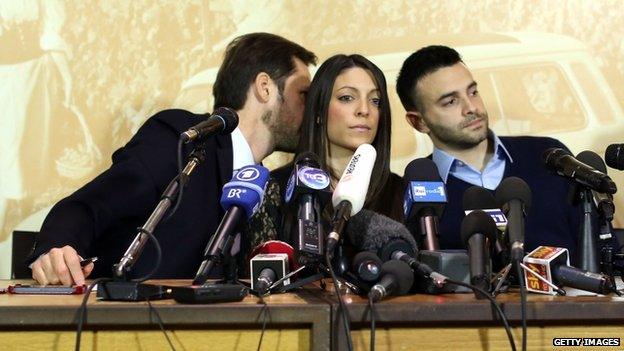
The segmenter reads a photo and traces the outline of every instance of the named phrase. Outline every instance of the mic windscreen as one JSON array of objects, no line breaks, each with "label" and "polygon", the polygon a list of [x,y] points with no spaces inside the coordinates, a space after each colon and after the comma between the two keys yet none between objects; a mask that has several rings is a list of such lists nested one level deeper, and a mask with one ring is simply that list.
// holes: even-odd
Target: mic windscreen
[{"label": "mic windscreen", "polygon": [[418,253],[418,247],[412,235],[404,225],[385,216],[369,210],[363,209],[349,220],[346,227],[346,232],[348,237],[353,245],[362,250],[376,252],[389,242],[396,240],[402,240],[408,243],[414,253]]},{"label": "mic windscreen", "polygon": [[495,197],[500,207],[512,200],[520,200],[524,204],[525,210],[528,214],[531,205],[532,195],[531,190],[526,182],[520,178],[516,177],[507,177],[500,183],[495,192]]},{"label": "mic windscreen", "polygon": [[607,165],[612,168],[620,170],[624,170],[624,144],[613,144],[608,146],[605,152],[605,160]]},{"label": "mic windscreen", "polygon": [[391,260],[385,262],[382,266],[380,276],[383,277],[388,275],[393,276],[396,284],[395,292],[394,290],[391,295],[404,295],[408,293],[414,282],[414,274],[408,264],[402,261],[396,260]]},{"label": "mic windscreen", "polygon": [[433,161],[427,158],[419,158],[412,161],[406,166],[404,174],[404,179],[407,181],[417,180],[420,181],[442,181],[436,165]]},{"label": "mic windscreen", "polygon": [[483,234],[489,239],[491,244],[495,240],[497,231],[496,225],[493,219],[486,213],[480,210],[474,210],[464,217],[461,224],[461,229],[460,233],[464,246],[468,247],[468,241],[473,234]]},{"label": "mic windscreen", "polygon": [[333,193],[332,199],[332,203],[335,208],[341,201],[349,201],[351,204],[351,216],[353,216],[361,210],[364,204],[377,154],[375,148],[369,144],[362,144],[357,148],[355,152],[343,173]]},{"label": "mic windscreen", "polygon": [[587,150],[579,153],[576,157],[578,161],[583,163],[588,166],[589,166],[602,173],[607,174],[607,168],[604,162],[600,156],[596,153],[592,151]]},{"label": "mic windscreen", "polygon": [[220,134],[224,135],[229,134],[238,126],[239,120],[238,114],[232,109],[225,107],[217,107],[213,112],[210,118],[217,116],[222,118],[224,122],[224,127]]},{"label": "mic windscreen", "polygon": [[251,165],[244,167],[237,171],[232,180],[224,185],[220,203],[222,207],[225,211],[229,210],[231,206],[238,206],[244,209],[248,219],[252,217],[254,213],[258,210],[263,200],[264,194],[269,178],[269,170],[263,166],[257,165]]},{"label": "mic windscreen", "polygon": [[498,208],[496,201],[493,194],[485,188],[478,186],[472,186],[466,190],[463,195],[463,208],[465,211],[481,209],[493,209]]}]

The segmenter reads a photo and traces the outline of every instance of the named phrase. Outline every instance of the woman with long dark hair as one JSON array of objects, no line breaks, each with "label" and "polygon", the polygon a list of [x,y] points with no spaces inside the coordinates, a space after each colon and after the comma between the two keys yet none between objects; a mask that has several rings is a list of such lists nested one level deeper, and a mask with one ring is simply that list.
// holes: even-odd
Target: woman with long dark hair
[{"label": "woman with long dark hair", "polygon": [[[297,155],[311,151],[319,157],[320,165],[330,176],[333,190],[354,152],[362,143],[369,143],[376,149],[377,155],[366,198],[364,208],[383,214],[397,221],[403,221],[402,206],[402,198],[404,187],[403,179],[390,171],[390,152],[391,118],[390,106],[385,78],[381,70],[369,60],[359,54],[347,55],[340,54],[327,59],[319,68],[314,77],[308,92]],[[293,165],[289,164],[272,172],[272,180],[268,185],[264,203],[259,212],[250,221],[247,232],[252,246],[267,240],[275,239],[290,241],[290,234],[293,229],[293,214],[286,210],[286,205],[283,198],[287,181],[292,171]],[[322,213],[327,222],[331,213],[331,203]]]}]

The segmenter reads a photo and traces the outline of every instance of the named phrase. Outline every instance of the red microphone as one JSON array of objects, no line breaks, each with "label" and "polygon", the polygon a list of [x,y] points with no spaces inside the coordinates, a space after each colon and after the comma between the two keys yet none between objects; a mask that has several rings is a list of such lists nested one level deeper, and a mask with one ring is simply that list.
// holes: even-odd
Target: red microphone
[{"label": "red microphone", "polygon": [[[254,248],[250,255],[250,267],[252,290],[257,291],[259,295],[264,295],[268,293],[271,286],[290,272],[290,269],[297,269],[298,265],[295,259],[294,247],[282,241],[272,240],[263,243]],[[279,286],[290,284],[290,277],[281,282]]]}]

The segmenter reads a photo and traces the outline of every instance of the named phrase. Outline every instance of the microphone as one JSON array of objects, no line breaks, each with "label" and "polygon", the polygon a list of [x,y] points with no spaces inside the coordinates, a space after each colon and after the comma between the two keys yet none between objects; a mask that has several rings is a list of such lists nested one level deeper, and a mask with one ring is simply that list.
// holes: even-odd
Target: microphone
[{"label": "microphone", "polygon": [[489,278],[491,271],[489,248],[494,241],[498,230],[492,218],[486,213],[480,210],[474,210],[467,215],[462,221],[461,226],[461,237],[464,244],[468,249],[470,269],[470,278],[471,284],[477,286],[485,291],[489,291],[491,286]]},{"label": "microphone", "polygon": [[220,202],[221,206],[226,212],[216,232],[211,238],[207,246],[204,254],[204,258],[193,281],[193,285],[201,285],[205,283],[214,265],[220,262],[224,253],[228,253],[239,230],[240,225],[244,223],[246,219],[251,218],[261,205],[264,195],[265,189],[269,179],[269,170],[263,166],[257,165],[252,165],[241,168],[233,177],[232,180],[224,185]]},{"label": "microphone", "polygon": [[[610,194],[606,194],[595,190],[591,190],[594,203],[599,212],[604,215],[606,220],[612,221],[615,210],[615,207],[613,201],[613,196]],[[577,155],[577,160],[593,168],[602,173],[607,174],[607,169],[605,163],[599,155],[591,151],[583,151]]]},{"label": "microphone", "polygon": [[423,242],[423,246],[425,250],[438,250],[439,218],[442,214],[447,200],[445,186],[441,179],[437,167],[433,161],[427,158],[421,158],[411,161],[407,166],[404,173],[404,179],[408,181],[408,185],[404,197],[404,214],[405,222],[413,233]]},{"label": "microphone", "polygon": [[502,211],[498,206],[494,196],[490,191],[482,187],[474,185],[469,188],[464,192],[462,200],[465,215],[467,215],[474,210],[480,210],[488,214],[494,222],[499,230],[505,232],[507,225],[507,219]]},{"label": "microphone", "polygon": [[543,157],[544,163],[558,174],[572,179],[584,186],[603,193],[613,194],[617,191],[617,187],[610,177],[603,173],[579,161],[575,158],[566,150],[559,148],[550,148],[544,152]]},{"label": "microphone", "polygon": [[381,278],[379,282],[372,287],[369,293],[369,297],[373,302],[377,302],[389,295],[405,295],[410,289],[414,281],[413,273],[408,264],[402,261],[396,260],[391,260],[386,262],[382,265],[380,274]]},{"label": "microphone", "polygon": [[326,240],[326,253],[331,257],[343,231],[347,221],[361,210],[365,202],[371,176],[376,158],[376,151],[374,147],[369,144],[362,144],[356,150],[337,185],[333,193],[332,199],[332,203],[334,207],[334,217],[332,221],[332,228]]},{"label": "microphone", "polygon": [[360,280],[367,282],[373,282],[378,280],[381,273],[381,269],[382,263],[381,259],[373,252],[367,251],[362,251],[355,255],[352,261],[352,273],[353,271]]},{"label": "microphone", "polygon": [[[554,247],[543,246],[539,246],[525,257],[523,261],[527,268],[536,273],[549,282],[557,286],[561,285],[592,292],[599,294],[607,294],[616,290],[607,276],[576,268],[569,265],[569,254],[567,249]],[[556,290],[529,272],[525,271],[524,276],[526,284],[528,290],[536,293],[555,294]]]},{"label": "microphone", "polygon": [[410,232],[404,225],[385,216],[369,210],[363,209],[355,216],[351,218],[346,228],[347,236],[352,244],[360,250],[376,252],[379,258],[384,262],[391,260],[399,260],[408,264],[418,275],[432,279],[438,282],[442,281],[447,278],[434,271],[428,266],[415,259],[418,249],[416,242]]},{"label": "microphone", "polygon": [[607,165],[612,168],[619,170],[624,170],[624,144],[612,144],[607,147],[605,153],[605,160]]},{"label": "microphone", "polygon": [[[257,246],[251,253],[250,268],[252,290],[257,291],[260,296],[265,295],[274,283],[288,274],[291,268],[296,269],[294,257],[294,251],[293,247],[283,241],[271,240]],[[286,278],[280,285],[286,285],[290,284],[290,278]]]},{"label": "microphone", "polygon": [[323,238],[321,222],[321,207],[329,200],[330,192],[330,179],[326,172],[321,169],[318,156],[311,152],[307,152],[299,155],[295,161],[294,168],[287,184],[285,196],[285,202],[297,210],[297,236],[299,259],[303,261],[307,259],[310,255],[314,256],[323,254]]},{"label": "microphone", "polygon": [[466,215],[475,210],[480,210],[488,214],[493,219],[496,226],[501,233],[496,233],[496,240],[494,243],[494,255],[498,264],[504,266],[509,262],[508,249],[504,235],[499,234],[506,232],[507,223],[507,219],[502,211],[497,204],[494,195],[488,190],[482,187],[474,185],[467,189],[463,195],[463,206]]},{"label": "microphone", "polygon": [[511,258],[515,261],[520,262],[524,256],[525,217],[531,206],[532,193],[526,182],[517,177],[508,177],[503,180],[496,189],[495,194],[496,199],[506,216],[508,221],[507,226],[507,235],[511,250]]},{"label": "microphone", "polygon": [[221,134],[223,135],[231,133],[237,126],[239,121],[239,117],[235,111],[226,107],[219,107],[212,113],[208,119],[199,123],[180,134],[180,137],[184,143],[187,143],[197,139],[202,139],[217,134]]}]

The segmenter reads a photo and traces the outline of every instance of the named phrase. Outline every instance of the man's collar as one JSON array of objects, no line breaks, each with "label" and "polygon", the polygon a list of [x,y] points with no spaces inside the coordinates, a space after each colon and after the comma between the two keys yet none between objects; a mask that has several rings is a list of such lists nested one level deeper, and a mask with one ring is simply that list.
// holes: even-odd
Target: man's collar
[{"label": "man's collar", "polygon": [[248,165],[255,164],[253,153],[250,146],[239,127],[236,127],[231,133],[233,152],[233,169],[236,170]]},{"label": "man's collar", "polygon": [[[438,167],[438,171],[444,183],[446,183],[449,174],[452,166],[457,159],[453,156],[446,152],[434,146],[432,155],[432,159],[437,166]],[[513,159],[507,149],[504,145],[500,139],[493,131],[489,130],[488,134],[488,138],[494,141],[494,149],[493,154],[505,157],[513,164]]]}]

